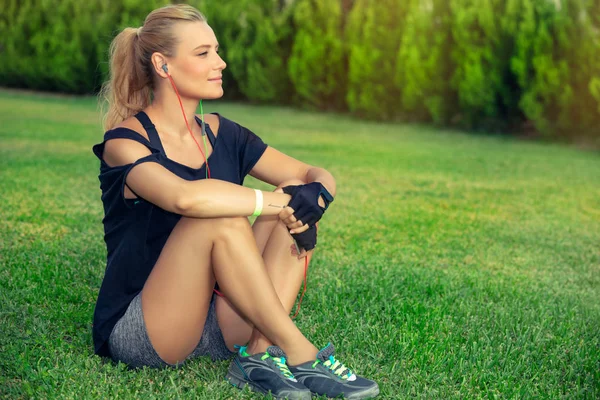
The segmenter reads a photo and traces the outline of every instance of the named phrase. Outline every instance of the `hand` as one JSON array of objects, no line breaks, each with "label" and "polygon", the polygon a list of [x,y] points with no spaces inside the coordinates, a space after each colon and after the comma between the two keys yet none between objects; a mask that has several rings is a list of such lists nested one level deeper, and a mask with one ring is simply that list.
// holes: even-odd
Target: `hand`
[{"label": "hand", "polygon": [[278,215],[280,219],[286,226],[292,235],[293,234],[302,233],[309,229],[309,225],[305,224],[301,221],[298,221],[294,215],[294,209],[290,207],[286,207]]},{"label": "hand", "polygon": [[291,244],[293,245],[290,245],[291,254],[294,256],[298,256],[297,257],[299,260],[304,258],[308,256],[308,252],[305,250],[301,248],[300,249],[300,253],[298,253],[298,248],[297,250],[296,244]]},{"label": "hand", "polygon": [[296,242],[302,253],[298,254],[297,253],[297,248],[296,250],[295,245],[292,245],[292,254],[298,255],[298,258],[302,258],[306,256],[308,251],[314,249],[317,243],[317,229],[316,225],[313,225],[309,227],[310,228],[302,233],[292,234],[292,236]]},{"label": "hand", "polygon": [[[278,215],[280,219],[287,227],[291,234],[300,233],[305,232],[309,228],[308,224],[305,224],[297,220],[294,216],[294,209],[288,206],[286,206]],[[278,188],[274,191],[277,193],[284,193],[281,188]]]},{"label": "hand", "polygon": [[[306,224],[313,225],[320,220],[324,212],[328,207],[333,198],[324,186],[319,182],[313,182],[308,184],[288,186],[282,188],[283,192],[292,196],[292,198],[288,206],[294,210],[293,216],[297,222],[301,221],[302,225]],[[295,222],[290,219],[290,223]]]}]

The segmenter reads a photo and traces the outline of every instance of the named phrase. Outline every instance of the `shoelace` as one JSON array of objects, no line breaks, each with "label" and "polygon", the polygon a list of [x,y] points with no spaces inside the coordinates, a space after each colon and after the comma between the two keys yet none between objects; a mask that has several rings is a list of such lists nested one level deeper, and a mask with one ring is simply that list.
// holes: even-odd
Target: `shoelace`
[{"label": "shoelace", "polygon": [[[332,373],[342,379],[347,379],[353,375],[352,371],[348,368],[342,363],[338,360],[335,359],[333,355],[330,355],[328,360],[322,363],[324,366],[331,370]],[[342,377],[342,375],[346,370],[346,372]]]},{"label": "shoelace", "polygon": [[267,352],[261,358],[263,361],[267,358],[271,358],[275,363],[285,378],[291,379],[295,379],[292,373],[286,363],[286,358],[284,357],[274,357],[270,356]]}]

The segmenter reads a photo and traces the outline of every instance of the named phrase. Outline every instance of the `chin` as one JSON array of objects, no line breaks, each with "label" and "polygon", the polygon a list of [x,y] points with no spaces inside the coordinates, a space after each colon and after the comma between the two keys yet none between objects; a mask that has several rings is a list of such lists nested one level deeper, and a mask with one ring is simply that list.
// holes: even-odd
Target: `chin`
[{"label": "chin", "polygon": [[196,96],[200,99],[211,100],[222,98],[224,94],[224,92],[222,89],[218,91],[213,91],[206,93],[208,92],[203,93],[198,96]]}]

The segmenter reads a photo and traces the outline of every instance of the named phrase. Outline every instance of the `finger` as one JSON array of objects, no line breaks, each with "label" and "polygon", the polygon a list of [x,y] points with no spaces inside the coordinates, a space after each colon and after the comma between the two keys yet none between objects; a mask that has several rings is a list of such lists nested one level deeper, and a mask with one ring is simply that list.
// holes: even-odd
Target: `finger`
[{"label": "finger", "polygon": [[294,211],[294,209],[290,207],[285,207],[278,215],[281,220],[284,220],[288,218],[293,215]]},{"label": "finger", "polygon": [[282,221],[287,225],[290,225],[296,222],[297,222],[297,220],[295,216],[292,215]]},{"label": "finger", "polygon": [[301,228],[304,225],[302,224],[294,223],[286,226],[288,230],[290,233],[291,234],[300,233],[296,231]]},{"label": "finger", "polygon": [[301,233],[302,233],[309,229],[309,225],[307,224],[305,224],[301,226],[302,227],[292,229],[292,230],[289,232],[294,234]]},{"label": "finger", "polygon": [[288,218],[295,213],[294,212],[292,209],[285,208],[277,215],[279,215],[279,219],[283,221],[284,219]]},{"label": "finger", "polygon": [[311,225],[314,225],[320,218],[318,213],[316,214],[311,212],[310,209],[306,209],[308,210],[304,210],[294,213],[294,215],[297,220],[301,220]]},{"label": "finger", "polygon": [[289,224],[288,227],[290,229],[294,229],[302,227],[304,225],[306,225],[301,221],[296,221],[296,222]]},{"label": "finger", "polygon": [[306,250],[302,249],[301,253],[298,255],[298,259],[301,259],[307,257],[308,253]]}]

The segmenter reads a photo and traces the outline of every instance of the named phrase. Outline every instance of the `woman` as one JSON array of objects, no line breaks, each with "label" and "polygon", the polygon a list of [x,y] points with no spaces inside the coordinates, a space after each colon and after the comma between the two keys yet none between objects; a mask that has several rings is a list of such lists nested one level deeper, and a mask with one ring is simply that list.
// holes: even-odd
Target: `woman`
[{"label": "woman", "polygon": [[[218,54],[218,41],[203,15],[188,5],[171,5],[151,12],[140,29],[125,28],[111,44],[111,76],[101,92],[108,102],[104,141],[93,148],[101,163],[100,179],[105,216],[103,221],[108,254],[106,271],[95,308],[93,334],[96,353],[135,367],[178,366],[188,359],[204,355],[221,360],[236,355],[225,379],[235,386],[273,394],[277,398],[309,399],[312,393],[333,397],[366,398],[378,395],[377,383],[357,376],[334,358],[331,344],[320,350],[307,340],[288,316],[302,281],[305,264],[316,242],[316,224],[335,194],[335,180],[328,171],[302,163],[271,148],[246,128],[217,114],[196,116],[195,112],[201,99],[216,99],[223,95],[221,72],[227,66]],[[263,192],[241,186],[247,173],[278,188],[273,192]],[[247,220],[250,215],[260,215],[252,227]],[[291,233],[302,250],[293,250]],[[224,296],[214,296],[216,284]]]}]

